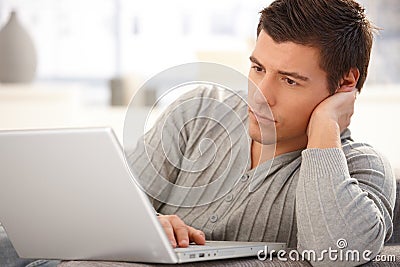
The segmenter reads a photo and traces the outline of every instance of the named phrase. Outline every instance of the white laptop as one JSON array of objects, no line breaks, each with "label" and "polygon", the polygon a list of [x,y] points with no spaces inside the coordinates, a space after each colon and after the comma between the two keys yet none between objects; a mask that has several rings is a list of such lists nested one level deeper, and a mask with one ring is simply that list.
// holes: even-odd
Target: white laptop
[{"label": "white laptop", "polygon": [[179,263],[206,260],[253,256],[260,250],[277,251],[286,247],[284,243],[220,242],[208,242],[203,246],[191,246],[187,248],[172,248],[145,193],[141,191],[128,170],[122,149],[111,129],[106,128],[0,131],[0,220],[17,252],[23,258],[63,259],[67,260],[97,260],[166,263]]}]

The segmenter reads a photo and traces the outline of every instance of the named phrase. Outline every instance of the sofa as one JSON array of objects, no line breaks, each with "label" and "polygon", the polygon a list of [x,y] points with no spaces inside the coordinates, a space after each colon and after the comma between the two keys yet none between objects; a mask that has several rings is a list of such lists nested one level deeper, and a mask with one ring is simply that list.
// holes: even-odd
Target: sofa
[{"label": "sofa", "polygon": [[[386,242],[384,247],[380,254],[382,261],[371,261],[363,266],[400,266],[400,169],[396,169],[395,174],[397,183],[396,194],[396,199],[393,222],[394,228],[393,234],[390,240]],[[256,258],[247,258],[223,260],[182,264],[178,265],[183,267],[194,266],[192,267],[207,266],[219,266],[223,267],[228,266],[244,266],[248,267],[257,266],[311,266],[307,261],[281,261],[275,256],[272,261],[268,259],[264,261],[261,261]],[[135,263],[115,262],[93,261],[64,261],[59,264],[58,267],[121,267],[158,266],[168,266],[164,264],[153,264]],[[383,259],[391,257],[394,256],[391,261],[383,261]]]}]

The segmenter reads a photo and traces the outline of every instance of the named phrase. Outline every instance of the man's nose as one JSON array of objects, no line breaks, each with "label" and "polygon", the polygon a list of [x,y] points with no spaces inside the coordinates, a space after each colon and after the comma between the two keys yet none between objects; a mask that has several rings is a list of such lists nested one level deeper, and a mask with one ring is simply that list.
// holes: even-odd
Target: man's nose
[{"label": "man's nose", "polygon": [[254,96],[255,103],[259,105],[263,104],[267,104],[272,107],[275,103],[275,98],[273,94],[271,79],[267,73],[261,81],[257,84],[257,87],[255,91]]}]

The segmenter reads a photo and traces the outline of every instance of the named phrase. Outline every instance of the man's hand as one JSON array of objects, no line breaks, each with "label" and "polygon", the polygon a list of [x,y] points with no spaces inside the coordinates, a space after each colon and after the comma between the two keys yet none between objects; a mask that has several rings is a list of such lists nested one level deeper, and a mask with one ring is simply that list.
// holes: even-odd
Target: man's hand
[{"label": "man's hand", "polygon": [[343,86],[333,95],[327,98],[318,105],[314,110],[311,116],[307,130],[308,140],[307,148],[326,148],[341,147],[340,134],[343,130],[349,126],[351,117],[353,115],[356,96],[358,92],[356,88]]},{"label": "man's hand", "polygon": [[179,247],[187,247],[190,242],[194,242],[199,245],[205,245],[205,235],[203,232],[185,224],[178,216],[174,215],[159,215],[158,217],[160,222],[170,241],[172,246],[175,248],[179,245]]}]

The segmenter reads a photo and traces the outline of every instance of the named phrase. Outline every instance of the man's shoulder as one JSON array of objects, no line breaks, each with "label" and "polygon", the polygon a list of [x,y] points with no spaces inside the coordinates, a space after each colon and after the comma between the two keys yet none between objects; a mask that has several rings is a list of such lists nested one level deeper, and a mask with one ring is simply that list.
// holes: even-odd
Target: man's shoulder
[{"label": "man's shoulder", "polygon": [[350,135],[350,131],[346,130],[349,132],[344,134],[344,139],[342,133],[342,148],[347,160],[350,169],[363,167],[366,168],[370,168],[383,173],[392,172],[391,167],[389,162],[387,158],[380,151],[369,144],[364,142],[358,142],[353,140]]},{"label": "man's shoulder", "polygon": [[367,143],[363,142],[356,141],[351,137],[351,133],[349,129],[345,129],[341,135],[341,138],[342,148],[346,156],[354,156],[363,154],[382,155],[374,147]]}]

